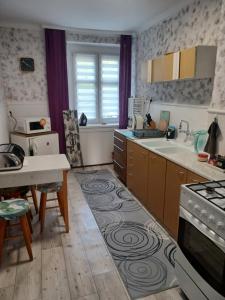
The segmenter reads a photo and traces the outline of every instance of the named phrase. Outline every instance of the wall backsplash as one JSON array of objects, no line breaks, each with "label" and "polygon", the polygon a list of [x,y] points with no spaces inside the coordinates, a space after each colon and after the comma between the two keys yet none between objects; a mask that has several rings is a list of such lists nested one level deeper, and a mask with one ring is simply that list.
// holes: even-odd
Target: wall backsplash
[{"label": "wall backsplash", "polygon": [[138,34],[137,41],[137,71],[136,92],[137,96],[143,96],[151,97],[157,101],[172,103],[186,104],[209,105],[212,96],[213,82],[211,79],[197,80],[187,80],[152,84],[146,83],[141,80],[141,66],[144,61],[164,54],[168,52],[172,52],[199,45],[217,45],[218,31],[220,22],[221,6],[221,0],[196,0],[191,4],[182,9],[178,14]]}]

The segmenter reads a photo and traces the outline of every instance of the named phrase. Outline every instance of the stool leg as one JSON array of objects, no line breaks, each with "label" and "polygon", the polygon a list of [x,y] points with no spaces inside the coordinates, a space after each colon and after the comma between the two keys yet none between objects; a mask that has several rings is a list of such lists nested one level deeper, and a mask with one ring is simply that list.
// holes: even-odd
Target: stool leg
[{"label": "stool leg", "polygon": [[[30,208],[29,212],[31,220],[33,220],[33,217],[31,209]],[[25,196],[27,195],[23,196],[23,198],[21,197],[23,199],[29,202],[27,196]]]},{"label": "stool leg", "polygon": [[61,196],[61,193],[59,192],[57,192],[57,197],[59,205],[61,215],[63,216],[63,204]]},{"label": "stool leg", "polygon": [[46,205],[47,197],[47,193],[42,192],[41,195],[41,203],[39,212],[40,224],[41,227],[40,232],[43,232],[45,219]]},{"label": "stool leg", "polygon": [[31,220],[30,212],[29,210],[27,214],[26,214],[29,227],[31,233],[32,235],[33,231]]},{"label": "stool leg", "polygon": [[1,263],[3,248],[4,241],[6,228],[6,221],[4,220],[0,220],[0,263]]},{"label": "stool leg", "polygon": [[21,217],[20,218],[20,222],[23,233],[24,238],[26,246],[29,256],[30,260],[33,260],[33,257],[31,245],[31,236],[29,227],[26,215]]},{"label": "stool leg", "polygon": [[35,187],[33,186],[31,186],[31,192],[34,205],[36,213],[38,213],[38,203],[36,194]]}]

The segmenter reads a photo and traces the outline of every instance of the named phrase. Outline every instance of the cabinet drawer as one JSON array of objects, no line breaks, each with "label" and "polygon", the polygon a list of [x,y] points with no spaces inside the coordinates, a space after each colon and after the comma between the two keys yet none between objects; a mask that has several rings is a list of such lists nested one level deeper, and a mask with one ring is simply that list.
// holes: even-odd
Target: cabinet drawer
[{"label": "cabinet drawer", "polygon": [[119,178],[125,183],[126,183],[126,167],[122,165],[116,161],[115,160],[113,161],[114,165],[114,169],[116,173],[117,173]]},{"label": "cabinet drawer", "polygon": [[118,162],[123,166],[127,165],[126,164],[126,151],[119,148],[115,145],[114,146],[114,160]]},{"label": "cabinet drawer", "polygon": [[121,150],[122,151],[126,151],[126,143],[127,145],[126,141],[128,141],[125,139],[127,138],[117,132],[115,130],[114,135],[114,145],[118,147],[117,148]]}]

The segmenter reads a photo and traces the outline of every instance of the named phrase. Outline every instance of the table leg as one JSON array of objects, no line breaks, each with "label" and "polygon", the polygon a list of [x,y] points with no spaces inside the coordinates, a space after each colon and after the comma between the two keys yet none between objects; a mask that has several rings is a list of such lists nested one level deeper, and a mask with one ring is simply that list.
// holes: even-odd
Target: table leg
[{"label": "table leg", "polygon": [[63,182],[62,187],[60,191],[61,198],[62,202],[62,207],[64,222],[65,222],[66,232],[69,232],[69,222],[68,205],[68,198],[67,183],[67,179],[68,171],[63,171]]}]

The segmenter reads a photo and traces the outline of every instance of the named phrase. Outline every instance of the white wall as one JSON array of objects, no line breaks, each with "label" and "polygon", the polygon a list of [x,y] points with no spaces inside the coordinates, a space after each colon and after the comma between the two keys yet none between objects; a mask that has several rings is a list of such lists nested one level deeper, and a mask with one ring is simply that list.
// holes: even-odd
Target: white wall
[{"label": "white wall", "polygon": [[88,127],[80,128],[80,134],[81,150],[83,155],[84,165],[92,165],[103,164],[112,162],[113,142],[113,132],[115,127],[101,127],[94,126]]}]

